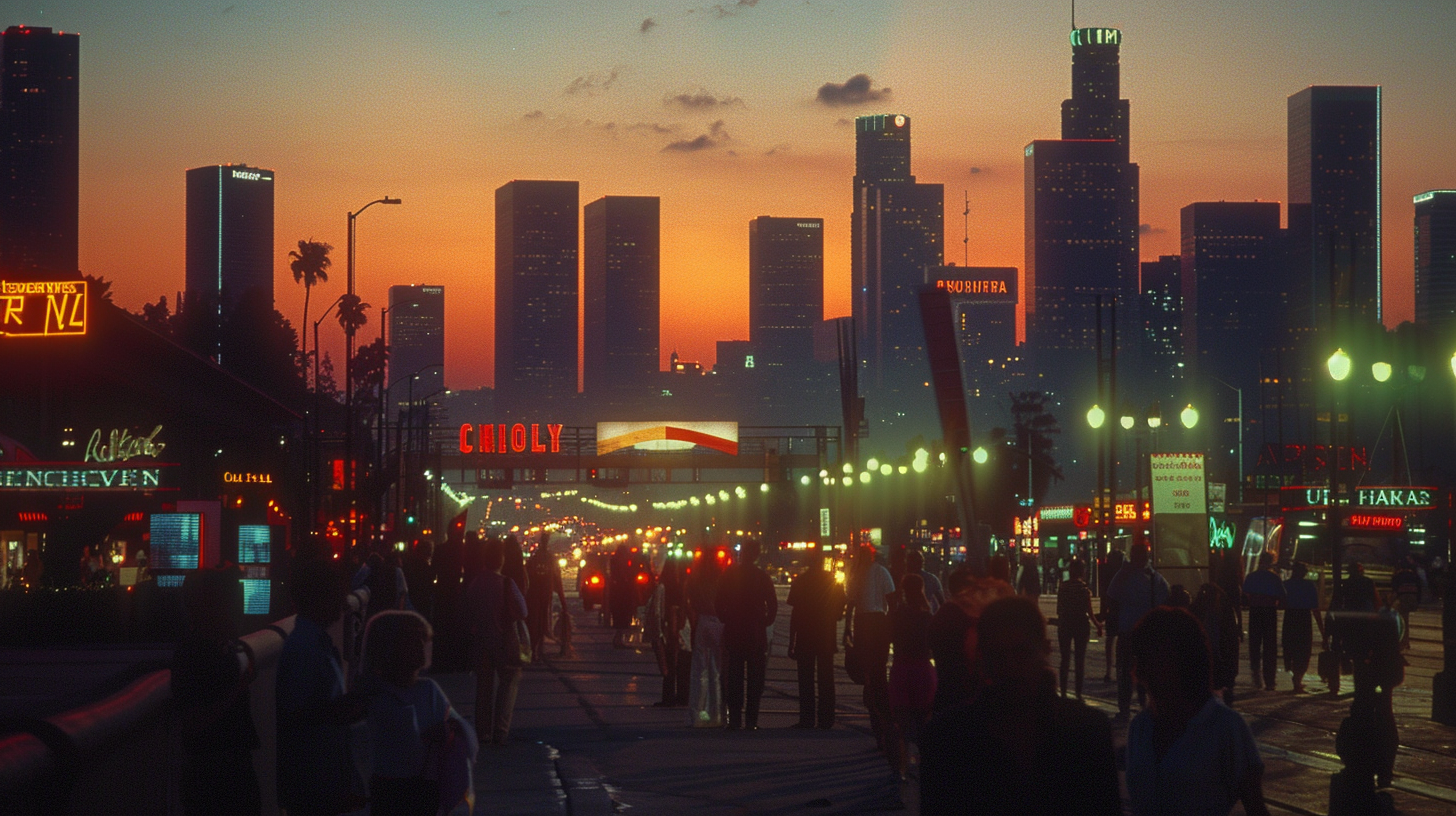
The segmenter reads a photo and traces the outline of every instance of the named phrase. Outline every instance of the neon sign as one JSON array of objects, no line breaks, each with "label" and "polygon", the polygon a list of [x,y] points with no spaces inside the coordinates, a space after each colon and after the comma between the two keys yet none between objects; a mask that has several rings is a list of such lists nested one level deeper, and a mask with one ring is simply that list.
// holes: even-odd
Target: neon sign
[{"label": "neon sign", "polygon": [[248,181],[268,180],[272,181],[271,177],[264,179],[261,173],[257,172],[239,170],[233,169],[231,173],[232,178]]},{"label": "neon sign", "polygon": [[1120,45],[1122,35],[1120,30],[1111,28],[1083,28],[1073,30],[1070,36],[1072,46],[1077,47],[1091,45]]},{"label": "neon sign", "polygon": [[955,294],[1010,294],[1005,280],[951,280],[941,279],[936,281],[936,288],[943,289]]},{"label": "neon sign", "polygon": [[273,484],[272,475],[267,473],[252,473],[224,472],[223,479],[224,483],[241,484]]},{"label": "neon sign", "polygon": [[1387,531],[1398,531],[1404,529],[1405,518],[1398,516],[1390,516],[1356,513],[1349,515],[1345,526],[1357,529],[1382,530]]},{"label": "neon sign", "polygon": [[22,336],[85,335],[87,330],[87,281],[32,281],[20,282],[0,280],[0,312],[4,313],[0,321],[0,336]]},{"label": "neon sign", "polygon": [[[563,424],[548,424],[544,426],[548,435],[548,441],[541,441],[541,424],[533,423],[528,426],[522,423],[493,425],[489,424],[472,425],[468,423],[461,425],[459,433],[459,452],[464,453],[527,453],[558,453],[560,449],[560,436]],[[527,427],[529,427],[529,447],[527,440]]]},{"label": "neon sign", "polygon": [[129,460],[138,456],[159,457],[166,444],[155,441],[163,426],[159,424],[146,437],[133,437],[129,430],[111,430],[108,443],[102,444],[101,429],[95,430],[88,441],[83,461],[88,462],[112,463]]},{"label": "neon sign", "polygon": [[1232,549],[1234,542],[1236,531],[1234,524],[1211,515],[1209,515],[1209,546],[1214,549]]},{"label": "neon sign", "polygon": [[161,468],[64,468],[12,467],[0,469],[0,489],[23,490],[127,489],[136,490],[160,489]]},{"label": "neon sign", "polygon": [[[1380,507],[1414,509],[1434,509],[1437,491],[1429,487],[1367,487],[1357,489],[1354,498],[1354,505],[1362,507]],[[1329,492],[1328,487],[1287,487],[1282,489],[1281,496],[1284,509],[1320,508],[1328,506]],[[1342,504],[1349,504],[1351,496],[1347,493],[1341,496]]]}]

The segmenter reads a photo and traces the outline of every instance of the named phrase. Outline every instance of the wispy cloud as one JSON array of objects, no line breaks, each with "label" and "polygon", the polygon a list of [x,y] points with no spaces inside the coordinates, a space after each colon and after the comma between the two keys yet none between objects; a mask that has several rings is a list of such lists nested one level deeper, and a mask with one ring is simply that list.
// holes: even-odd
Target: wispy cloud
[{"label": "wispy cloud", "polygon": [[674,141],[662,148],[662,152],[671,152],[690,153],[713,149],[731,140],[721,119],[712,124],[708,132],[690,139]]},{"label": "wispy cloud", "polygon": [[649,17],[643,20],[639,29],[640,33],[645,34],[649,33],[651,30],[659,25],[654,18]]},{"label": "wispy cloud", "polygon": [[759,0],[736,0],[736,2],[728,3],[720,3],[698,9],[690,9],[689,14],[701,11],[708,13],[719,19],[733,16],[747,9],[752,8],[758,5]]},{"label": "wispy cloud", "polygon": [[698,111],[724,107],[741,107],[745,104],[741,98],[729,96],[719,97],[701,88],[695,91],[665,96],[662,103],[666,106]]},{"label": "wispy cloud", "polygon": [[1139,233],[1143,235],[1163,234],[1167,232],[1167,230],[1163,228],[1159,228],[1147,223],[1144,223],[1139,225]]},{"label": "wispy cloud", "polygon": [[621,71],[621,67],[614,67],[608,72],[603,73],[599,72],[580,76],[576,78],[565,88],[564,93],[571,96],[595,96],[608,90],[618,79]]},{"label": "wispy cloud", "polygon": [[851,77],[843,83],[827,82],[818,89],[816,98],[819,103],[832,107],[853,106],[888,101],[892,90],[888,87],[873,89],[873,80],[866,74],[860,73]]}]

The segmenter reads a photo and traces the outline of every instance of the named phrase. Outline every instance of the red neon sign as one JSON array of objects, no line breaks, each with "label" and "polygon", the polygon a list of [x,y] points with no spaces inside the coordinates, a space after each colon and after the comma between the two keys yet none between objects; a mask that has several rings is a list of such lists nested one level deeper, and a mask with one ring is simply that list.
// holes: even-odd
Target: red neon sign
[{"label": "red neon sign", "polygon": [[[558,453],[560,449],[560,437],[563,424],[546,424],[547,440],[543,441],[541,435],[542,424],[533,423],[528,426],[522,423],[493,425],[489,424],[472,425],[468,423],[461,425],[459,433],[459,452],[464,453],[547,453]],[[527,440],[527,427],[529,427],[529,447]]]},{"label": "red neon sign", "polygon": [[1390,531],[1398,531],[1404,528],[1404,517],[1354,513],[1347,516],[1347,526],[1351,528]]}]

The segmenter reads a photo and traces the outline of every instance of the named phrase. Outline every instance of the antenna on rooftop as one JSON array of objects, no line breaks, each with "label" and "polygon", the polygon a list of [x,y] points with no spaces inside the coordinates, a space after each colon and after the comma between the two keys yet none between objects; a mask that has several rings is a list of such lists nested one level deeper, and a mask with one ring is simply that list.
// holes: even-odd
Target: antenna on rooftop
[{"label": "antenna on rooftop", "polygon": [[963,214],[963,266],[969,267],[968,258],[968,248],[969,240],[968,231],[969,199],[968,190],[964,191],[965,197],[965,208]]},{"label": "antenna on rooftop", "polygon": [[1071,26],[1072,30],[1076,30],[1075,19],[1075,0],[1071,0]]}]

